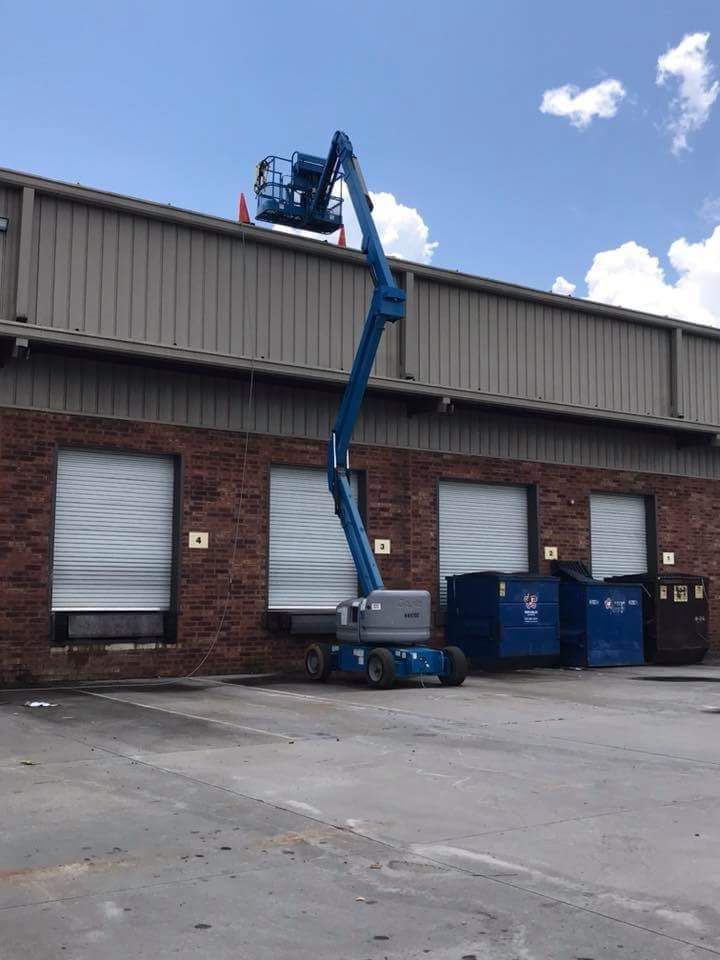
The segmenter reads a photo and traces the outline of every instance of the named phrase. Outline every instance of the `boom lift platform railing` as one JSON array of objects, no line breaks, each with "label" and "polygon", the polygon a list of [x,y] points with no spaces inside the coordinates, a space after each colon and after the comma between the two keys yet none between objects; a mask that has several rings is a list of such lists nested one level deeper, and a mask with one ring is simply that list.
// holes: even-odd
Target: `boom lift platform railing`
[{"label": "boom lift platform railing", "polygon": [[362,250],[368,262],[374,286],[366,321],[328,443],[327,458],[328,485],[354,561],[363,596],[342,601],[336,608],[336,644],[312,643],[304,656],[309,678],[324,682],[334,670],[365,672],[369,685],[383,689],[392,685],[397,677],[437,676],[444,685],[460,685],[466,677],[467,664],[460,648],[448,647],[441,650],[429,646],[431,631],[431,602],[427,590],[386,590],[358,508],[352,495],[349,477],[349,445],[385,325],[405,317],[405,292],[394,282],[372,215],[372,201],[350,140],[344,132],[335,132],[327,158],[296,152],[290,160],[268,155],[258,164],[254,188],[257,198],[257,220],[328,234],[342,226],[343,181],[355,211],[362,234]]}]

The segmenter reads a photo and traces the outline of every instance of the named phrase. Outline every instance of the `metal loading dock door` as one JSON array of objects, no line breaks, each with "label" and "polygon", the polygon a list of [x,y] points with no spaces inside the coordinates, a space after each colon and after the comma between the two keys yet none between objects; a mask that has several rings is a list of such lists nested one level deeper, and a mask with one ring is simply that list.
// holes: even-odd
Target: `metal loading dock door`
[{"label": "metal loading dock door", "polygon": [[[273,466],[270,472],[270,497],[268,587],[269,608],[279,610],[333,610],[340,601],[358,595],[357,573],[339,519],[334,512],[332,496],[328,490],[325,471],[319,469]],[[351,475],[352,494],[357,501],[357,475]]]},{"label": "metal loading dock door", "polygon": [[174,465],[172,458],[99,451],[62,450],[58,453],[53,552],[52,611],[164,611],[170,608],[173,547]]},{"label": "metal loading dock door", "polygon": [[447,595],[446,576],[488,570],[511,572],[527,571],[529,566],[528,527],[528,502],[527,487],[481,484],[451,481],[441,481],[439,485],[439,552],[440,600],[444,605]]},{"label": "metal loading dock door", "polygon": [[636,574],[648,572],[647,546],[646,511],[645,497],[638,495],[606,494],[591,494],[590,501],[591,536],[591,565],[593,577],[597,579],[626,574]]}]

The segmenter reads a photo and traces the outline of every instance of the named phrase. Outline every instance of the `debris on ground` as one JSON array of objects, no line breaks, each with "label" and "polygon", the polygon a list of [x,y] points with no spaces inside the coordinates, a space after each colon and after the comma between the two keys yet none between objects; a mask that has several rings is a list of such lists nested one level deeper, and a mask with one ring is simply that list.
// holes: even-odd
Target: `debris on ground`
[{"label": "debris on ground", "polygon": [[59,704],[43,701],[28,701],[23,705],[28,708],[50,708],[55,707]]}]

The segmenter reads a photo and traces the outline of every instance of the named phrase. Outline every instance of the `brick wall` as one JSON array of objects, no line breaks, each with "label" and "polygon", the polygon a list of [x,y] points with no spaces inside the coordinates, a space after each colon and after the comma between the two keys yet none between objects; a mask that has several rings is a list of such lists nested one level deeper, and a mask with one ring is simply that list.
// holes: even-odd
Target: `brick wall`
[{"label": "brick wall", "polygon": [[[217,631],[226,595],[245,442],[245,435],[192,428],[2,409],[0,423],[0,684],[60,679],[180,675],[192,670],[207,653]],[[178,643],[157,649],[113,651],[95,646],[75,652],[51,652],[48,579],[55,450],[64,444],[179,455],[182,460],[182,520],[179,595]],[[600,490],[656,494],[659,549],[675,550],[677,570],[704,573],[710,577],[711,617],[719,602],[719,487],[712,481],[513,461],[358,446],[353,451],[353,467],[367,471],[368,530],[370,537],[390,537],[392,555],[378,558],[387,587],[426,587],[435,596],[437,585],[437,479],[442,478],[535,484],[539,485],[540,543],[556,545],[564,557],[589,560],[589,491]],[[299,666],[306,639],[268,632],[262,625],[266,606],[266,553],[268,514],[268,469],[271,462],[324,466],[324,443],[251,434],[247,447],[246,478],[238,548],[232,570],[233,584],[224,627],[201,673],[222,673]],[[187,550],[187,534],[190,529],[210,531],[209,551]]]}]

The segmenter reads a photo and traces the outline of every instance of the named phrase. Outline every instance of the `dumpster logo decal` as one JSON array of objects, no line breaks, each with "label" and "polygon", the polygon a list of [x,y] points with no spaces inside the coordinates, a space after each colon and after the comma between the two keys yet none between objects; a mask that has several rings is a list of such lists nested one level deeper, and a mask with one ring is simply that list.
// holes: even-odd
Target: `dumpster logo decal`
[{"label": "dumpster logo decal", "polygon": [[673,601],[679,603],[684,602],[688,602],[688,586],[685,584],[678,584],[673,586]]},{"label": "dumpster logo decal", "polygon": [[604,601],[604,608],[614,614],[624,614],[625,611],[626,601],[614,599],[609,596]]},{"label": "dumpster logo decal", "polygon": [[537,594],[529,593],[525,593],[523,598],[524,606],[524,623],[534,623],[538,622],[538,598]]}]

